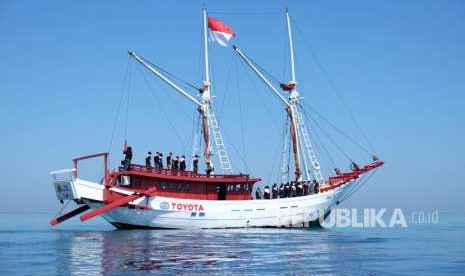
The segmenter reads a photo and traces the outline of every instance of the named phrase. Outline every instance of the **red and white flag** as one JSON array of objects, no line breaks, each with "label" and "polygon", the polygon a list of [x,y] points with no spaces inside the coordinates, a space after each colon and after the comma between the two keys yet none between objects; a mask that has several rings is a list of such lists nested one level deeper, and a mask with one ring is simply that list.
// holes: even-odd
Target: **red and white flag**
[{"label": "red and white flag", "polygon": [[235,32],[229,27],[224,23],[218,20],[211,17],[208,17],[208,27],[209,27],[211,31],[210,33],[213,40],[217,42],[221,45],[223,46],[227,46],[228,42],[231,38],[231,37],[235,36]]}]

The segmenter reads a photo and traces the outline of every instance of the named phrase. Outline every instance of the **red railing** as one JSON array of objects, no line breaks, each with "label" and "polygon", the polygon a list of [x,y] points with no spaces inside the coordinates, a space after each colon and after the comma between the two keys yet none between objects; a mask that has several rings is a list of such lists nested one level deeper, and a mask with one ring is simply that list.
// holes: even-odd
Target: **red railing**
[{"label": "red railing", "polygon": [[[157,174],[173,176],[181,176],[195,178],[206,178],[227,179],[236,178],[240,177],[247,178],[250,176],[247,174],[237,174],[225,175],[213,174],[209,175],[203,174],[199,174],[192,171],[175,171],[168,169],[158,169],[141,165],[135,164],[131,164],[127,171],[130,172],[132,171],[135,172],[156,173]],[[124,167],[120,167],[120,171],[124,171]]]},{"label": "red railing", "polygon": [[108,183],[107,182],[108,176],[108,159],[109,153],[107,152],[102,152],[104,153],[100,153],[84,156],[75,158],[74,160],[73,158],[73,168],[75,169],[74,174],[75,177],[78,177],[78,162],[83,160],[90,159],[98,157],[103,156],[104,160],[104,184]]}]

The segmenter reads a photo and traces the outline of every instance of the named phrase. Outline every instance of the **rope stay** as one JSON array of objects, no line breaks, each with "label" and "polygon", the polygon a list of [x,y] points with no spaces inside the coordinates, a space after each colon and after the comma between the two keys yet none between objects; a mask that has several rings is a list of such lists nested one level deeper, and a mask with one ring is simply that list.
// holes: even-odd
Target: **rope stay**
[{"label": "rope stay", "polygon": [[126,90],[126,88],[128,77],[128,75],[130,79],[131,70],[132,66],[131,65],[132,60],[130,56],[128,59],[126,66],[125,73],[123,78],[123,82],[117,107],[115,119],[114,118],[111,135],[108,148],[108,152],[110,152],[112,147],[113,142],[117,124],[120,116],[121,108],[123,100],[125,93],[127,93],[129,89],[129,86]]},{"label": "rope stay", "polygon": [[[173,131],[176,137],[183,146],[183,148],[185,148],[186,142],[184,141],[179,133],[176,128],[164,106],[161,103],[160,107],[167,120],[169,125]],[[146,84],[149,89],[150,93],[154,98],[157,103],[161,102],[157,94],[145,75],[138,66],[138,72],[142,75],[142,76]],[[160,85],[159,85],[160,89],[165,89]]]},{"label": "rope stay", "polygon": [[353,112],[347,103],[342,96],[339,90],[334,83],[330,77],[327,71],[319,59],[318,59],[316,54],[308,40],[305,37],[301,31],[298,24],[293,20],[293,25],[295,26],[297,31],[304,42],[306,44],[311,55],[322,72],[325,78],[336,95],[341,102],[348,113],[351,119],[356,127],[362,135],[371,149],[372,150],[372,154],[376,154],[376,151],[372,143],[363,129],[358,122]]},{"label": "rope stay", "polygon": [[[366,148],[361,145],[354,139],[347,134],[339,128],[328,119],[315,109],[308,104],[305,104],[308,108],[314,112],[319,118],[325,122],[337,132],[340,134],[350,142],[369,155],[370,155],[370,153]],[[302,110],[309,116],[309,114],[307,110],[302,106]]]}]

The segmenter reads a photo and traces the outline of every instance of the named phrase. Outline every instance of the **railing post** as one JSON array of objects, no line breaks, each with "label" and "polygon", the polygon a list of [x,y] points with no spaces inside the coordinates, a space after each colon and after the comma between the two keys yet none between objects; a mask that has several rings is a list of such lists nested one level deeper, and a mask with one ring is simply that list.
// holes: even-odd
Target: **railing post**
[{"label": "railing post", "polygon": [[73,161],[74,165],[73,163],[74,172],[73,173],[75,178],[79,177],[78,176],[77,166],[78,164],[78,160],[74,159]]},{"label": "railing post", "polygon": [[108,177],[108,153],[105,153],[104,156],[104,184],[107,185]]}]

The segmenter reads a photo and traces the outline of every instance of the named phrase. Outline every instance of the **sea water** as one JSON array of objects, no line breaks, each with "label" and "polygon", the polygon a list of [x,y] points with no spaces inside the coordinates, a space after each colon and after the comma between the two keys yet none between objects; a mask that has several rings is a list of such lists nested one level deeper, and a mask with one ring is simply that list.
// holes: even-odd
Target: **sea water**
[{"label": "sea water", "polygon": [[201,230],[190,231],[178,230],[116,230],[99,218],[83,223],[73,219],[55,228],[49,226],[48,221],[54,214],[12,214],[2,213],[0,217],[0,275],[97,275],[101,274],[116,275],[175,274],[180,275],[303,275],[465,275],[465,215],[441,215],[438,223],[410,224],[406,227],[382,228],[281,229]]}]

